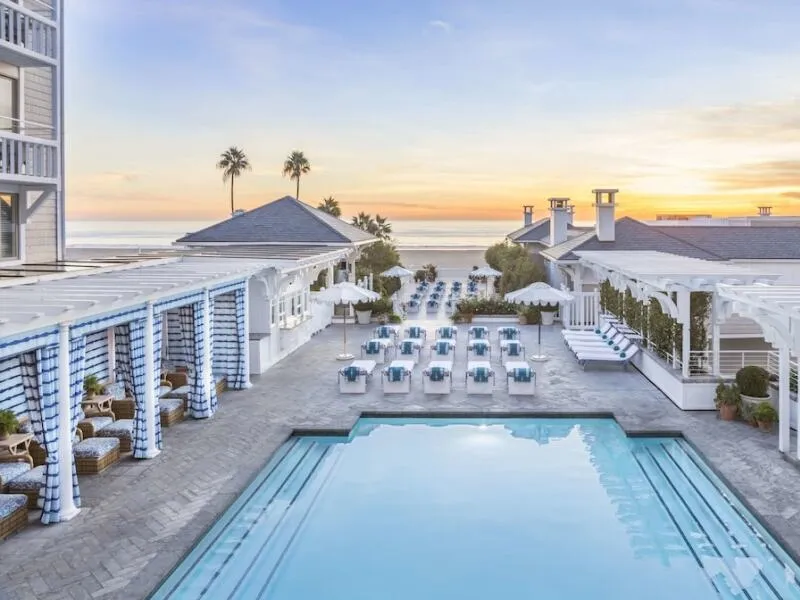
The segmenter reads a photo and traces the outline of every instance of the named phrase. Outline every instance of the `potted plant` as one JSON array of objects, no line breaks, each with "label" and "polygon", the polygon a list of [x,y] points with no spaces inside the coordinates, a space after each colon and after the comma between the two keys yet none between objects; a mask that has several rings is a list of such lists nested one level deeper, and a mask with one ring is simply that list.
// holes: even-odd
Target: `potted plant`
[{"label": "potted plant", "polygon": [[778,415],[776,409],[767,401],[757,404],[752,411],[752,416],[758,425],[760,430],[767,433],[771,432],[775,422],[778,420]]},{"label": "potted plant", "polygon": [[720,418],[726,421],[734,421],[741,402],[740,393],[736,384],[729,385],[724,382],[720,381],[716,389],[715,401],[715,405],[718,409]]},{"label": "potted plant", "polygon": [[104,392],[104,388],[95,375],[89,373],[84,379],[83,387],[87,399],[93,398],[97,394]]},{"label": "potted plant", "polygon": [[14,412],[5,408],[4,410],[0,410],[0,439],[6,439],[12,433],[16,432],[19,426],[19,422]]},{"label": "potted plant", "polygon": [[371,320],[374,303],[372,302],[365,302],[357,302],[354,306],[357,324],[369,324]]},{"label": "potted plant", "polygon": [[519,312],[519,324],[524,325],[528,324],[529,325],[538,324],[540,312],[539,307],[535,306],[528,306]]},{"label": "potted plant", "polygon": [[546,326],[553,325],[555,316],[555,312],[557,312],[559,308],[559,304],[553,305],[546,304],[548,305],[541,305],[539,308],[541,316],[541,324]]},{"label": "potted plant", "polygon": [[758,404],[769,401],[769,373],[761,367],[751,365],[742,368],[737,372],[735,377],[737,385],[739,389],[741,400],[741,414],[744,419],[754,424],[753,411]]}]

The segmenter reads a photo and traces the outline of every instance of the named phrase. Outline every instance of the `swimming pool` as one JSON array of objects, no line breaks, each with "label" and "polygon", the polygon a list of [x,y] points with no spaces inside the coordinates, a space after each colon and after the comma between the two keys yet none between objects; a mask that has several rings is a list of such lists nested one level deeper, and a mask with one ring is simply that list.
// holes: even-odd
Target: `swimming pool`
[{"label": "swimming pool", "polygon": [[330,600],[539,598],[546,599],[800,599],[800,570],[682,440],[669,438],[627,438],[614,420],[603,419],[361,419],[348,438],[294,437],[281,448],[264,470],[155,593],[154,599],[209,599]]}]

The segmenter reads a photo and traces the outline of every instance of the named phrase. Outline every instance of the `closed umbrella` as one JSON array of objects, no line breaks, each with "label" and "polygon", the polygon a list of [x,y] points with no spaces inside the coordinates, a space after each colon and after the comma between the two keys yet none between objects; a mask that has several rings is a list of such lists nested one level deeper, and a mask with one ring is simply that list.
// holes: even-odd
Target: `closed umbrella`
[{"label": "closed umbrella", "polygon": [[[547,305],[562,304],[573,301],[573,296],[566,292],[554,288],[543,282],[536,282],[524,288],[507,293],[505,296],[506,301],[518,304],[540,306]],[[541,317],[540,315],[538,327],[538,353],[529,358],[534,361],[542,361],[547,360],[547,356],[543,355],[541,349]]]},{"label": "closed umbrella", "polygon": [[489,278],[493,279],[502,275],[502,272],[499,271],[488,266],[484,266],[476,269],[471,272],[470,275],[476,277],[486,277],[486,294],[488,298],[489,282]]},{"label": "closed umbrella", "polygon": [[[396,277],[400,279],[401,286],[399,291],[400,301],[405,302],[405,291],[406,280],[414,275],[414,272],[401,266],[397,265],[381,273],[381,276],[386,277]],[[396,313],[399,313],[396,306],[394,308]]]},{"label": "closed umbrella", "polygon": [[[381,297],[378,293],[358,286],[354,283],[345,281],[336,284],[319,293],[316,298],[318,301],[335,304],[343,304],[347,306],[362,301],[368,302],[377,300]],[[347,340],[346,331],[347,311],[345,311],[343,333],[343,352],[337,356],[337,360],[350,360],[355,356],[347,352]]]}]

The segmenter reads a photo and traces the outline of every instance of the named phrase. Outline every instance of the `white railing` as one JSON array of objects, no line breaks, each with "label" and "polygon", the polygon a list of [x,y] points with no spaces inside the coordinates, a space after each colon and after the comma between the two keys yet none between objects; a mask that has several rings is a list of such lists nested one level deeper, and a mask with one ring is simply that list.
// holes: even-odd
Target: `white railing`
[{"label": "white railing", "polygon": [[58,172],[58,151],[56,142],[37,138],[33,138],[9,132],[0,131],[0,180],[5,176],[11,176],[14,180],[23,181],[27,178],[36,178],[55,179]]},{"label": "white railing", "polygon": [[20,6],[8,0],[0,0],[0,42],[6,42],[29,51],[50,59],[56,59],[57,29],[54,21],[29,9]]},{"label": "white railing", "polygon": [[[765,367],[772,375],[779,376],[779,352],[775,351],[769,351],[767,364]],[[798,372],[799,360],[790,358],[789,365],[790,363],[790,376],[793,376],[796,380]]]},{"label": "white railing", "polygon": [[560,314],[562,323],[565,328],[574,329],[588,329],[596,327],[599,321],[600,304],[599,300],[600,296],[598,291],[588,292],[573,292],[569,292],[574,298],[573,302],[563,305],[560,309]]},{"label": "white railing", "polygon": [[[719,364],[718,373],[715,373],[714,351],[690,351],[690,376],[707,376],[733,377],[737,371],[746,366],[753,365],[768,369],[770,350],[723,350],[718,352],[718,358]],[[679,359],[678,364],[682,364]]]}]

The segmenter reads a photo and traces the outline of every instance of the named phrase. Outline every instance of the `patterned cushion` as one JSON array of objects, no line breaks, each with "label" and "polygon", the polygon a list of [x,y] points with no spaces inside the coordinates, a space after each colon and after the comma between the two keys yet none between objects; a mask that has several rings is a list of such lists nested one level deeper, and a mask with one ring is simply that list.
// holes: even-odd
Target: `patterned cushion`
[{"label": "patterned cushion", "polygon": [[104,416],[100,416],[98,417],[90,417],[82,420],[82,422],[87,422],[91,423],[95,431],[102,428],[107,426],[113,422],[113,418]]},{"label": "patterned cushion", "polygon": [[169,398],[167,399],[162,399],[159,401],[160,409],[160,413],[169,413],[179,408],[182,409],[183,407],[183,400],[179,398]]},{"label": "patterned cushion", "polygon": [[10,492],[16,492],[38,490],[44,482],[45,474],[45,466],[42,465],[30,470],[9,482],[7,487]]},{"label": "patterned cushion", "polygon": [[160,398],[172,391],[172,390],[171,386],[159,386],[158,394],[159,398]]},{"label": "patterned cushion", "polygon": [[94,457],[98,458],[107,455],[120,445],[118,437],[95,437],[83,441],[76,445],[73,449],[75,456],[86,457]]},{"label": "patterned cushion", "polygon": [[103,437],[123,437],[132,438],[133,427],[134,423],[133,419],[122,419],[115,421],[96,432],[96,435]]},{"label": "patterned cushion", "polygon": [[27,496],[15,494],[16,495],[4,494],[0,494],[0,519],[4,519],[19,509],[19,508],[27,505]]},{"label": "patterned cushion", "polygon": [[0,488],[10,481],[31,470],[31,468],[27,462],[10,462],[6,463],[0,463]]}]

